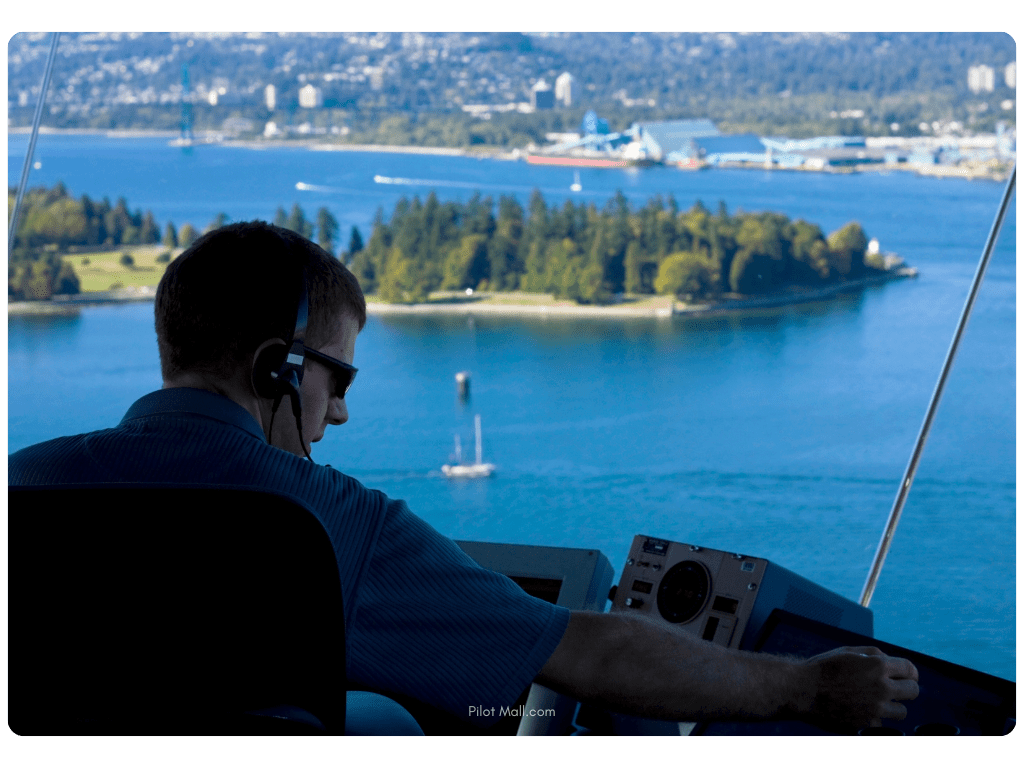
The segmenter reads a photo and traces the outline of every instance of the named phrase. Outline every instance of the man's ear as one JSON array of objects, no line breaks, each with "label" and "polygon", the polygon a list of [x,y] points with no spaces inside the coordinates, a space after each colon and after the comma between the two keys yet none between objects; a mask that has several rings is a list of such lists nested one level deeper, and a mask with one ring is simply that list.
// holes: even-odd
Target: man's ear
[{"label": "man's ear", "polygon": [[273,372],[279,370],[285,359],[288,349],[286,343],[281,338],[274,338],[263,342],[254,353],[250,379],[251,386],[256,395],[263,398],[272,399],[276,398],[279,393],[279,386],[272,376]]}]

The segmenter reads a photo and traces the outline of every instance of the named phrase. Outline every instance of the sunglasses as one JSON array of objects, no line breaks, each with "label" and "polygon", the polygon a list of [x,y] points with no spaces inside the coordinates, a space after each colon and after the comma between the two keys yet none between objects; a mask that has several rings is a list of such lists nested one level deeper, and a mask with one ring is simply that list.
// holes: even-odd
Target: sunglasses
[{"label": "sunglasses", "polygon": [[358,369],[349,364],[310,348],[305,347],[305,357],[316,361],[330,370],[334,376],[336,397],[343,400],[355,378]]}]

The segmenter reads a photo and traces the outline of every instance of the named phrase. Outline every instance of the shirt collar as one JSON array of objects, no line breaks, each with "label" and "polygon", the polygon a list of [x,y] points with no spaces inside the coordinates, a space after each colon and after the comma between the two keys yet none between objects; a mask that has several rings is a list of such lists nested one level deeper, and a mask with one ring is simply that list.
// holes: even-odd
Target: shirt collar
[{"label": "shirt collar", "polygon": [[137,400],[128,410],[122,420],[122,424],[130,420],[162,414],[193,414],[214,419],[244,430],[266,443],[265,434],[256,419],[243,407],[227,397],[204,390],[186,387],[175,387],[152,392]]}]

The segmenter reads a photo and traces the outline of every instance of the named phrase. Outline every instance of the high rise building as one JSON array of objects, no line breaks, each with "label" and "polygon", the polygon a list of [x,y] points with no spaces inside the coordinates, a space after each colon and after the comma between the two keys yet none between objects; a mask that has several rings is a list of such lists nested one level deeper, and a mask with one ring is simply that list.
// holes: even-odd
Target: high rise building
[{"label": "high rise building", "polygon": [[308,83],[299,90],[299,107],[307,109],[312,109],[322,107],[322,94],[321,90]]},{"label": "high rise building", "polygon": [[994,90],[995,85],[994,78],[995,73],[992,67],[985,65],[977,65],[969,68],[968,73],[968,86],[972,92],[977,93],[984,91],[990,92]]},{"label": "high rise building", "polygon": [[267,109],[273,111],[276,107],[276,87],[272,84],[268,84],[265,89],[264,94],[265,98],[265,102]]},{"label": "high rise building", "polygon": [[576,103],[579,97],[579,85],[575,78],[568,72],[565,72],[556,79],[555,86],[555,98],[565,106],[569,107]]},{"label": "high rise building", "polygon": [[1016,88],[1016,62],[1014,61],[1006,65],[1004,69],[1004,80],[1007,87],[1012,88]]},{"label": "high rise building", "polygon": [[554,106],[555,95],[551,88],[544,79],[540,79],[533,87],[531,91],[531,104],[534,110],[545,109],[552,109]]}]

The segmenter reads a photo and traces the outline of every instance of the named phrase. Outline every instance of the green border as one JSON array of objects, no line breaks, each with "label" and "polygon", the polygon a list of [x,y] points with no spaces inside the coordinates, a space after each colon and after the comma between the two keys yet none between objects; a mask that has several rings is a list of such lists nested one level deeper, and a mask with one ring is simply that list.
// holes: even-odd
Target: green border
[{"label": "green border", "polygon": [[[194,0],[142,5],[119,0],[101,5],[59,0],[47,3],[21,3],[5,9],[0,20],[7,40],[17,31],[60,29],[75,30],[389,29],[394,30],[616,30],[633,23],[642,29],[719,30],[902,30],[950,28],[981,31],[999,29],[1017,37],[1020,17],[1009,17],[1007,8],[978,14],[943,3],[943,9],[904,0],[865,0],[837,7],[809,0],[780,4],[742,0],[725,4],[658,3],[635,7],[607,0],[568,4],[526,0],[501,5],[458,0],[433,3],[399,0],[386,3],[343,4],[318,0],[313,7],[252,0],[241,11]],[[862,766],[872,761],[927,760],[931,766],[1008,760],[1018,736],[1007,738],[888,741],[884,747],[862,739],[703,739],[682,742],[663,739],[508,739],[500,745],[483,738],[400,739],[396,738],[345,739],[161,738],[17,738],[8,732],[0,736],[0,751],[12,765],[202,765],[241,764],[246,766],[394,764],[400,761],[421,766],[425,760],[456,764],[523,767],[524,763],[563,764],[569,760],[606,765],[706,762],[709,758],[732,764],[742,761],[755,766],[782,763]]]}]

